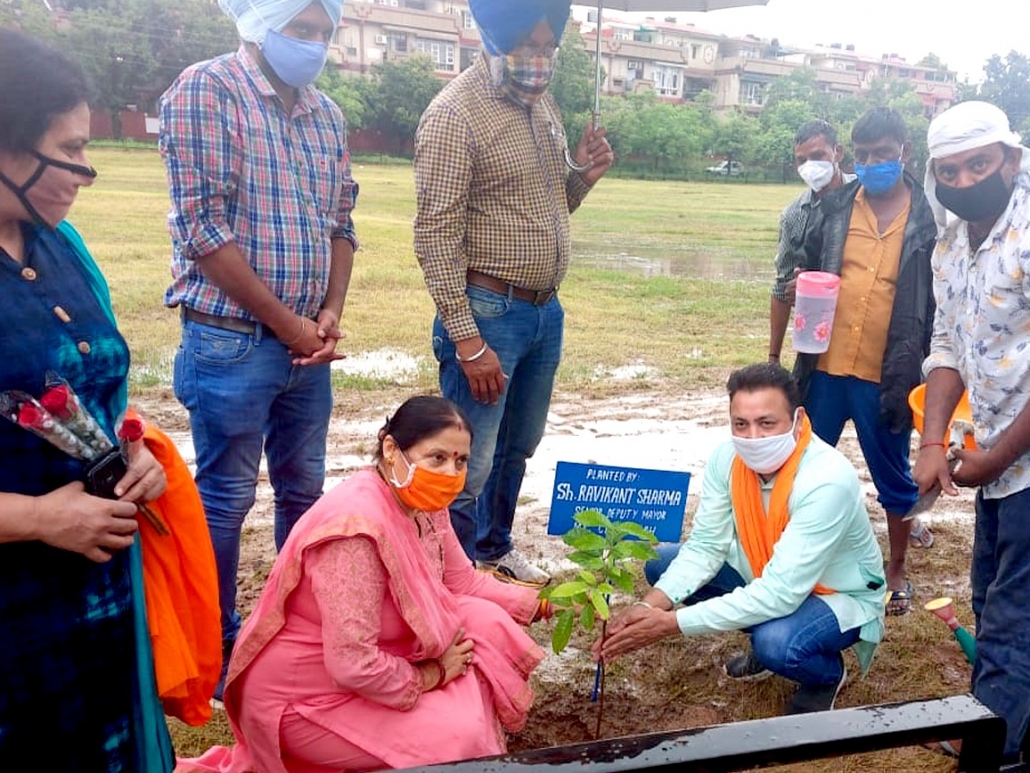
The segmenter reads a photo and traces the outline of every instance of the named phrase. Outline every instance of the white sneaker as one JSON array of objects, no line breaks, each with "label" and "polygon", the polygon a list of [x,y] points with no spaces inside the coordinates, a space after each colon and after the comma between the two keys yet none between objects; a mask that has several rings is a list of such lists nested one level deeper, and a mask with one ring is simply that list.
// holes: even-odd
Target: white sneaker
[{"label": "white sneaker", "polygon": [[503,580],[513,581],[539,587],[546,585],[551,578],[548,574],[528,561],[518,550],[513,549],[495,561],[477,561],[477,568],[489,570]]}]

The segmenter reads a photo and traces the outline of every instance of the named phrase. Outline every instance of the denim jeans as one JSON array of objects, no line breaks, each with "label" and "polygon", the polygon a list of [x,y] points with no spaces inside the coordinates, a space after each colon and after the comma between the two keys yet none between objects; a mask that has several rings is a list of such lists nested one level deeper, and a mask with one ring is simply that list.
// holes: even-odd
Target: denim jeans
[{"label": "denim jeans", "polygon": [[281,548],[295,522],[321,496],[324,479],[326,438],[332,405],[329,365],[295,367],[286,346],[259,327],[253,336],[187,321],[183,321],[182,342],[175,359],[174,394],[189,412],[196,457],[196,481],[205,511],[216,558],[223,641],[235,641],[241,619],[236,610],[236,583],[243,521],[254,503],[262,449],[266,453],[270,481],[274,490],[275,548]]},{"label": "denim jeans", "polygon": [[976,517],[971,577],[973,610],[975,615],[977,653],[972,676],[972,688],[974,696],[1007,721],[1006,754],[1013,758],[1026,741],[1030,716],[1030,613],[1027,608],[1027,599],[1030,595],[1030,488],[1000,499],[985,499],[980,492],[976,499]]},{"label": "denim jeans", "polygon": [[452,525],[467,555],[474,560],[496,560],[511,550],[511,528],[528,457],[532,456],[543,435],[555,377],[562,351],[564,312],[556,296],[541,306],[469,285],[466,292],[482,338],[496,354],[507,377],[506,389],[496,405],[474,401],[462,368],[455,359],[455,348],[438,317],[433,324],[433,350],[439,363],[442,394],[466,411],[474,434],[465,489],[450,507]]},{"label": "denim jeans", "polygon": [[[828,605],[815,595],[810,595],[795,611],[785,617],[767,621],[742,630],[750,634],[752,651],[760,663],[771,672],[804,685],[816,686],[837,684],[843,675],[843,664],[839,653],[858,642],[861,629],[855,628],[842,632],[836,617]],[[712,580],[682,602],[688,606],[718,597],[746,584],[741,575],[729,565],[724,564]],[[666,544],[658,547],[659,558],[645,563],[645,576],[650,585],[654,585],[678,553],[680,545]]]},{"label": "denim jeans", "polygon": [[893,433],[880,417],[881,389],[879,384],[852,377],[833,376],[821,371],[815,371],[812,376],[805,405],[814,433],[829,445],[836,446],[848,418],[854,422],[860,446],[878,495],[878,500],[888,515],[900,517],[906,515],[918,500],[918,489],[912,477],[909,458],[911,432]]}]

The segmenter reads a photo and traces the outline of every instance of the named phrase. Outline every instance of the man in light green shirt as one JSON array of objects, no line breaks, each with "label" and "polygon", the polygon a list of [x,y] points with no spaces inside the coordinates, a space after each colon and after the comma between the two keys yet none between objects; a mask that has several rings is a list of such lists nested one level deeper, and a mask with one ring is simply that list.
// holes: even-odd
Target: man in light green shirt
[{"label": "man in light green shirt", "polygon": [[871,528],[853,465],[839,452],[814,436],[791,375],[778,365],[762,363],[735,371],[728,382],[732,439],[715,450],[705,470],[700,501],[687,542],[664,550],[662,558],[649,564],[646,572],[654,588],[611,620],[607,638],[594,644],[594,656],[610,659],[675,634],[688,636],[717,631],[744,630],[751,634],[752,652],[732,659],[725,668],[731,677],[756,679],[774,673],[800,683],[788,706],[788,714],[830,709],[847,678],[841,651],[853,645],[864,673],[883,634],[885,584],[882,555]]}]

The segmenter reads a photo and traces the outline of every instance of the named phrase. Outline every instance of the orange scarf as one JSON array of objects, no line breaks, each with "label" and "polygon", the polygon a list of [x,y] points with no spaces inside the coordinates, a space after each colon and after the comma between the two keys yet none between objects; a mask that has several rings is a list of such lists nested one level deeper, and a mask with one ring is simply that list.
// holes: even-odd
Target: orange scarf
[{"label": "orange scarf", "polygon": [[[775,545],[789,521],[788,502],[803,453],[812,438],[811,424],[806,414],[801,417],[801,432],[795,449],[778,472],[771,492],[768,516],[765,511],[758,474],[746,466],[739,456],[734,456],[731,472],[731,497],[739,538],[755,578],[761,577],[765,567],[772,556]],[[814,593],[822,595],[832,594],[836,591],[816,583]]]},{"label": "orange scarf", "polygon": [[151,424],[146,424],[144,439],[147,447],[164,469],[168,482],[165,494],[148,504],[170,527],[171,535],[160,536],[145,518],[138,518],[142,548],[144,588],[158,691],[165,713],[194,726],[204,725],[212,716],[210,700],[221,671],[222,649],[217,577],[213,550],[202,504],[190,471],[170,438]]}]

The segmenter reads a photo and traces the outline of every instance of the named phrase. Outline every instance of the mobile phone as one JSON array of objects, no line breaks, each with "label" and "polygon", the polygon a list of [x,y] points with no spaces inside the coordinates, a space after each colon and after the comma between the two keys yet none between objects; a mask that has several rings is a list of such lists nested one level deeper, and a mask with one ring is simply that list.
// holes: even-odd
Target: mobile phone
[{"label": "mobile phone", "polygon": [[106,454],[90,463],[85,472],[86,478],[85,486],[88,494],[109,499],[118,499],[113,490],[117,484],[127,472],[127,463],[120,449],[114,448]]}]

